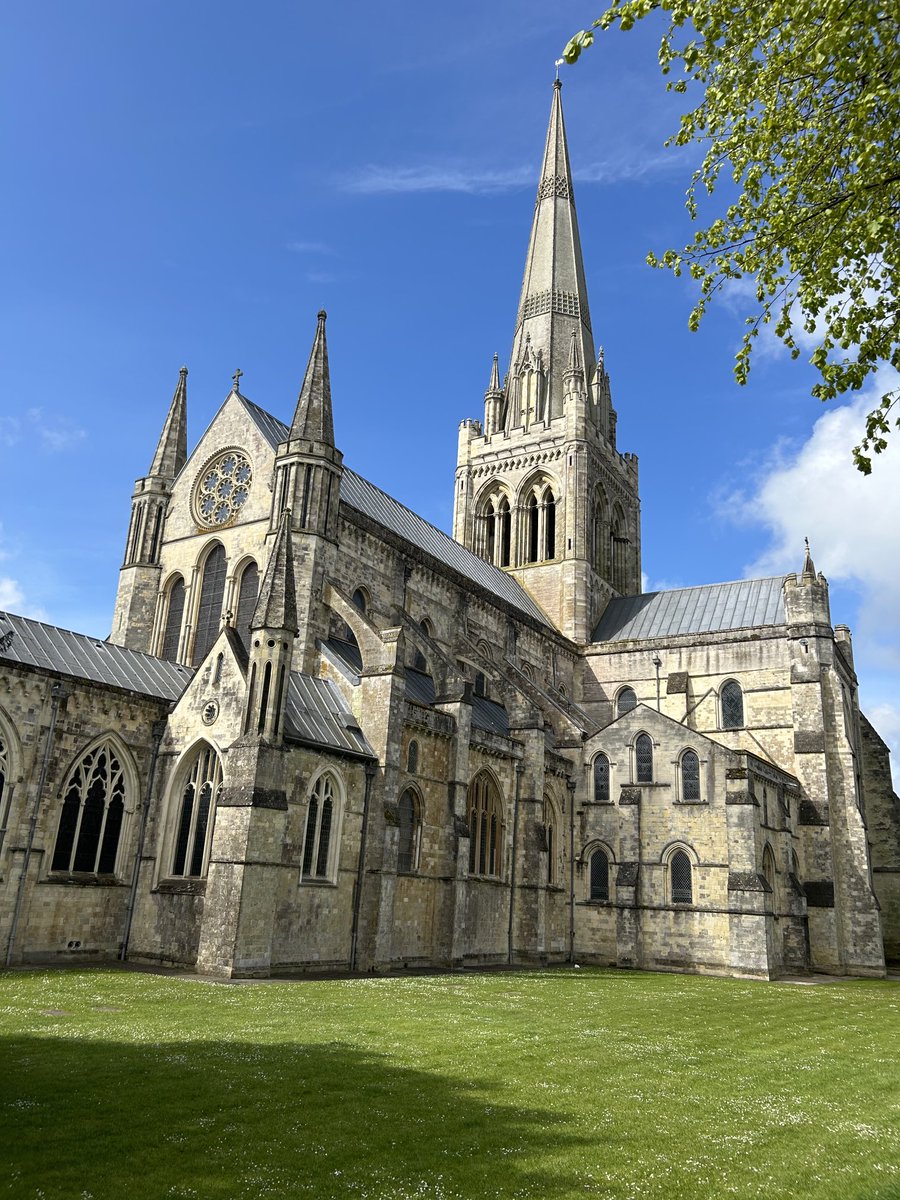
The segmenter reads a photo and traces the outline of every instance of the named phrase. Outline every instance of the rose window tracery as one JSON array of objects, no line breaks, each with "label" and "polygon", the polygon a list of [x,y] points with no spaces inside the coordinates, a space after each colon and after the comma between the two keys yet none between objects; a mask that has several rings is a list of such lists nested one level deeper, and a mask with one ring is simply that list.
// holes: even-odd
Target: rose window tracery
[{"label": "rose window tracery", "polygon": [[196,486],[194,505],[196,517],[199,523],[209,528],[222,527],[234,520],[248,499],[252,478],[252,466],[247,456],[238,450],[229,450],[216,457],[203,470]]}]

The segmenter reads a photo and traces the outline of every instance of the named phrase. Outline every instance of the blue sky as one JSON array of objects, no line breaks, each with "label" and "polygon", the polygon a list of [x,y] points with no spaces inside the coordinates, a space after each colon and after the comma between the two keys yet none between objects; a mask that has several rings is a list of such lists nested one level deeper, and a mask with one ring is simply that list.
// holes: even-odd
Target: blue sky
[{"label": "blue sky", "polygon": [[[113,3],[7,0],[4,21],[0,151],[3,163],[0,343],[4,386],[0,412],[0,606],[101,636],[108,633],[134,478],[146,471],[182,362],[189,366],[189,436],[195,442],[227,394],[235,367],[243,368],[242,392],[285,420],[292,414],[319,307],[327,310],[337,440],[348,464],[445,529],[450,524],[457,421],[480,414],[493,351],[508,358],[557,55],[570,34],[596,15],[591,3],[458,3],[453,6],[272,3]],[[619,417],[619,446],[640,455],[645,582],[649,590],[800,569],[805,534],[831,586],[832,618],[853,626],[863,703],[895,746],[900,738],[900,457],[894,447],[865,481],[848,464],[865,401],[826,407],[808,397],[814,373],[765,339],[746,388],[730,376],[745,307],[740,287],[690,335],[691,284],[644,266],[646,250],[684,244],[691,232],[682,201],[695,154],[662,148],[679,112],[655,68],[659,26],[607,36],[575,68],[562,68],[563,94],[595,336],[604,345]]]}]

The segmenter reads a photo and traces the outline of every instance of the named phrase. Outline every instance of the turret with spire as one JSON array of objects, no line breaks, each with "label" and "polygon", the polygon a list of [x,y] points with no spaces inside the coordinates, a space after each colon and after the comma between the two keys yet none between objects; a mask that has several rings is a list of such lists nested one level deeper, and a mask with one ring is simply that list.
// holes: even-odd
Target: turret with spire
[{"label": "turret with spire", "polygon": [[179,378],[148,473],[136,481],[132,497],[132,507],[110,641],[132,649],[150,651],[160,572],[160,556],[167,509],[173,483],[187,460],[187,367],[181,367]]},{"label": "turret with spire", "polygon": [[335,552],[338,530],[342,455],[334,443],[331,389],[325,327],[327,314],[320,310],[311,351],[287,439],[277,447],[269,536],[270,540],[280,537],[285,513],[294,544],[294,557],[298,564],[296,587],[296,613],[299,631],[298,665],[301,670],[314,671],[317,663],[317,638],[325,636],[328,616],[322,597],[326,577]]},{"label": "turret with spire", "polygon": [[[454,508],[454,536],[469,548],[514,574],[564,633],[586,642],[610,595],[640,592],[640,526],[637,459],[616,451],[616,421],[604,359],[595,350],[559,83],[555,83],[508,370],[502,386],[496,357],[484,401],[484,422],[468,420],[460,425]],[[511,537],[497,541],[495,526],[498,512],[509,513]]]}]

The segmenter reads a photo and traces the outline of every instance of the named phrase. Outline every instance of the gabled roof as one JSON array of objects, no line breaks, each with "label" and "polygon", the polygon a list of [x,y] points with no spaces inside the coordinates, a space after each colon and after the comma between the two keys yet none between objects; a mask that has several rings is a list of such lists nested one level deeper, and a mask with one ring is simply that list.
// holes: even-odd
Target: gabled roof
[{"label": "gabled roof", "polygon": [[[342,475],[340,495],[341,501],[404,540],[428,554],[545,626],[549,625],[548,619],[537,604],[514,578],[478,557],[448,535],[345,466]],[[289,428],[278,419],[244,398],[240,397],[247,411],[274,449],[289,438]]]},{"label": "gabled roof", "polygon": [[9,644],[0,654],[0,659],[126,690],[168,701],[177,700],[194,674],[191,668],[88,636],[62,629],[10,613],[0,613],[0,637],[12,631],[13,636]]},{"label": "gabled roof", "polygon": [[698,586],[616,598],[610,601],[592,635],[593,643],[650,639],[785,624],[782,588],[783,576],[774,577]]},{"label": "gabled roof", "polygon": [[331,681],[299,673],[292,672],[290,679],[285,717],[285,737],[373,759],[376,757],[352,713],[337,688]]}]

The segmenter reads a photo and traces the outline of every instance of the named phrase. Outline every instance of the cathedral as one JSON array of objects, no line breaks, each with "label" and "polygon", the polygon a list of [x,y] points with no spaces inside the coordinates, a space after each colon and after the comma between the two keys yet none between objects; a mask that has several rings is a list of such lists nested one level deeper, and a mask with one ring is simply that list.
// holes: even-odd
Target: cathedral
[{"label": "cathedral", "polygon": [[452,538],[347,467],[334,440],[325,312],[319,313],[306,372],[289,425],[233,388],[197,445],[187,447],[188,372],[183,367],[147,473],[136,481],[111,633],[105,642],[8,613],[0,614],[0,937],[6,964],[126,961],[171,966],[219,977],[577,963],[765,978],[806,971],[881,976],[900,944],[900,802],[892,790],[887,747],[859,709],[850,630],[831,621],[827,581],[798,547],[798,573],[642,594],[638,457],[619,448],[610,379],[592,330],[561,100],[556,81],[508,369],[495,358],[481,414],[459,424]]}]

